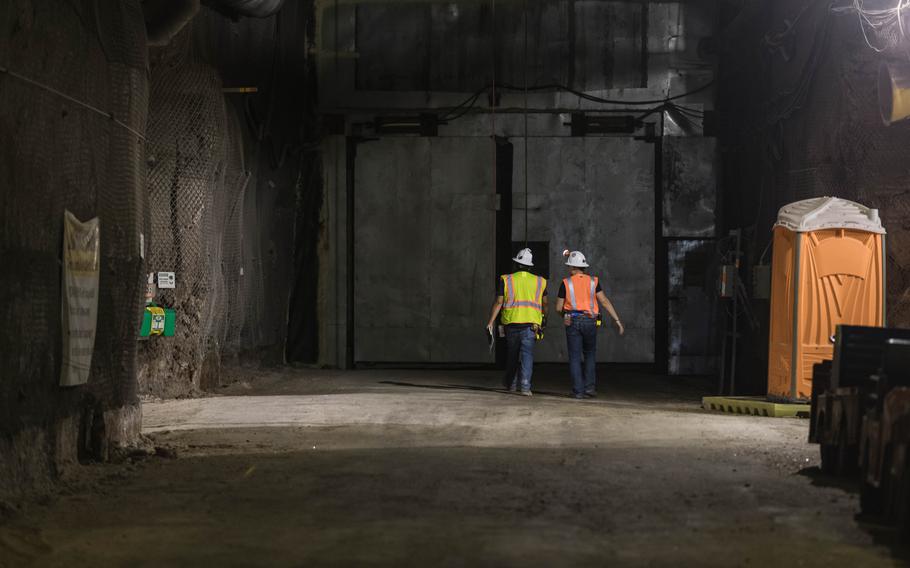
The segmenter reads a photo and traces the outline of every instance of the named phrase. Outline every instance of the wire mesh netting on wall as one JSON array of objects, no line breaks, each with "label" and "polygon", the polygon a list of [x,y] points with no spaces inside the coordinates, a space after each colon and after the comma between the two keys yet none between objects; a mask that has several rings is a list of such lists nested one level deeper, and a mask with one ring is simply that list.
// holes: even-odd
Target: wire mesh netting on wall
[{"label": "wire mesh netting on wall", "polygon": [[[781,121],[778,142],[784,150],[778,176],[781,187],[787,187],[785,201],[828,195],[845,197],[879,209],[888,232],[888,289],[889,323],[898,326],[910,326],[910,228],[906,221],[910,216],[910,170],[907,166],[907,150],[910,146],[910,124],[904,122],[885,127],[880,116],[877,95],[877,72],[884,58],[866,43],[855,13],[819,9],[815,14],[814,27],[807,25],[803,33],[797,36],[796,52],[810,55],[798,78],[788,72],[799,64],[787,66],[786,77],[778,82],[780,89],[810,78],[806,96],[789,120]],[[822,54],[816,61],[811,58],[813,51]]]},{"label": "wire mesh netting on wall", "polygon": [[[63,4],[48,0],[4,3],[0,13],[0,109],[0,260],[5,268],[0,274],[0,314],[5,330],[0,366],[5,370],[0,393],[0,432],[11,432],[77,413],[82,402],[114,408],[135,402],[136,339],[142,306],[142,261],[139,247],[144,207],[144,148],[141,134],[145,127],[148,96],[147,57],[144,21],[139,1],[106,0]],[[102,258],[97,327],[92,366],[88,386],[65,390],[57,388],[61,352],[60,263],[64,208],[83,220],[99,217]]]},{"label": "wire mesh netting on wall", "polygon": [[249,176],[244,166],[244,155],[239,121],[225,101],[217,71],[200,58],[193,47],[191,29],[186,29],[167,47],[152,53],[151,100],[148,128],[149,270],[154,273],[165,271],[176,273],[176,288],[157,290],[156,303],[176,310],[176,336],[172,342],[151,338],[143,347],[144,363],[139,382],[143,391],[163,396],[186,393],[198,388],[208,361],[216,365],[224,348],[238,346],[249,297],[258,297],[254,279],[245,276],[242,255],[244,196]]}]

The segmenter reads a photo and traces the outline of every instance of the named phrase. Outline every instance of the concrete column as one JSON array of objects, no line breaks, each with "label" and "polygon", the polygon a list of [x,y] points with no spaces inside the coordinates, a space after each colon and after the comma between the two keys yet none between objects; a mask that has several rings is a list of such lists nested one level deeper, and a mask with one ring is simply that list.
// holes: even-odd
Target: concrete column
[{"label": "concrete column", "polygon": [[324,195],[319,252],[320,273],[319,278],[319,364],[346,369],[347,353],[347,326],[346,322],[347,300],[347,198],[346,141],[343,136],[330,136],[323,141],[323,157]]}]

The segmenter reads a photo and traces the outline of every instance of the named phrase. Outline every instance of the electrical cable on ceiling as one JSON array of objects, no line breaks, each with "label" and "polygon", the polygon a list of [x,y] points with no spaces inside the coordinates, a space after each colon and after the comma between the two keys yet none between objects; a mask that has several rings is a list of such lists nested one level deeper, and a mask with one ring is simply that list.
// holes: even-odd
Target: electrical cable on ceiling
[{"label": "electrical cable on ceiling", "polygon": [[86,109],[108,119],[113,123],[129,132],[142,142],[146,142],[146,137],[141,133],[115,117],[112,112],[105,111],[43,83],[4,67],[0,66],[0,75],[6,75],[17,79],[23,82],[56,95],[76,105]]},{"label": "electrical cable on ceiling", "polygon": [[792,38],[801,19],[813,3],[810,2],[805,4],[795,17],[788,17],[783,21],[784,27],[783,31],[778,32],[771,30],[766,33],[761,42],[773,50],[779,51],[782,55],[785,61],[789,61],[791,57],[788,48]]},{"label": "electrical cable on ceiling", "polygon": [[801,72],[799,81],[795,87],[778,94],[768,106],[775,107],[781,100],[789,98],[785,106],[771,116],[773,117],[767,123],[773,125],[777,124],[788,118],[803,106],[808,96],[822,59],[827,50],[830,34],[831,18],[826,14],[817,32],[805,64]]},{"label": "electrical cable on ceiling", "polygon": [[663,116],[665,112],[672,111],[678,112],[681,117],[689,122],[691,126],[697,126],[697,124],[692,124],[693,121],[699,121],[703,126],[704,118],[704,111],[688,108],[672,102],[668,102],[659,105],[636,117],[636,122],[640,122],[652,115],[660,113],[663,121]]},{"label": "electrical cable on ceiling", "polygon": [[665,103],[674,107],[685,113],[702,116],[704,115],[704,110],[695,108],[690,108],[678,103],[668,102],[670,103]]},{"label": "electrical cable on ceiling", "polygon": [[[605,99],[577,91],[564,86],[550,85],[520,87],[496,82],[492,87],[493,106],[495,103],[496,91],[502,89],[525,92],[555,89],[571,93],[585,100],[602,104],[627,105],[631,106],[648,105],[661,105],[647,110],[645,117],[661,110],[664,104],[702,92],[712,86],[714,82],[710,81],[704,85],[689,91],[658,100],[630,101]],[[457,105],[446,109],[444,114],[439,117],[442,121],[454,120],[463,117],[471,111],[479,98],[489,87],[485,86],[471,94],[463,101]],[[523,111],[529,107],[526,103],[521,111]],[[694,112],[701,112],[690,109]]]},{"label": "electrical cable on ceiling", "polygon": [[580,98],[593,102],[604,104],[631,105],[629,106],[642,105],[649,105],[658,104],[680,99],[702,92],[713,86],[714,81],[712,80],[697,88],[686,92],[660,99],[644,100],[630,100],[608,99],[594,96],[571,88],[564,85],[556,84],[547,84],[529,87],[518,87],[507,84],[500,84],[498,88],[502,89],[520,91],[526,89],[532,91],[554,90],[568,92]]},{"label": "electrical cable on ceiling", "polygon": [[848,6],[832,7],[831,11],[836,13],[855,12],[858,18],[863,37],[868,47],[880,53],[893,46],[886,45],[882,46],[873,45],[867,30],[871,29],[875,34],[880,36],[886,33],[887,28],[898,27],[900,39],[905,37],[902,14],[902,10],[910,6],[910,0],[897,0],[894,7],[881,9],[865,9],[865,0],[852,0],[852,4]]},{"label": "electrical cable on ceiling", "polygon": [[528,156],[529,152],[528,141],[528,1],[524,0],[524,183],[525,201],[524,206],[525,220],[525,247],[528,247],[528,212],[529,208],[528,191]]},{"label": "electrical cable on ceiling", "polygon": [[[450,109],[438,118],[442,121],[454,120],[464,116],[472,110],[479,97],[487,89],[484,89],[479,91],[458,105]],[[493,91],[495,95],[495,80],[494,78]]]}]

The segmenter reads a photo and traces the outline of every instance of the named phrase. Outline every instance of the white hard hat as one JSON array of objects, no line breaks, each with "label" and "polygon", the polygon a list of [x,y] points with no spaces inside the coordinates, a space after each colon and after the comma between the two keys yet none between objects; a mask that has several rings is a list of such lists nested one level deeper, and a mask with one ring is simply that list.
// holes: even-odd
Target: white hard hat
[{"label": "white hard hat", "polygon": [[516,256],[512,260],[519,264],[530,267],[534,267],[532,260],[532,253],[529,248],[525,248],[520,250]]},{"label": "white hard hat", "polygon": [[586,268],[589,266],[584,255],[579,251],[571,251],[566,250],[562,253],[567,259],[565,263],[567,266],[579,268]]}]

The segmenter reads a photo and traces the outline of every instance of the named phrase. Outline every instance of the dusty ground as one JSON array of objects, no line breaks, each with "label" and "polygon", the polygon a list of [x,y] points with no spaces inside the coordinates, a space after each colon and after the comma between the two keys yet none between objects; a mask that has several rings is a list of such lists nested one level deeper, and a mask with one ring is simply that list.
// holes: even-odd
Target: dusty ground
[{"label": "dusty ground", "polygon": [[567,386],[554,371],[541,371],[533,399],[497,392],[495,371],[362,371],[355,373],[283,370],[235,383],[209,398],[145,403],[144,428],[156,445],[175,448],[178,459],[150,458],[119,466],[95,466],[96,482],[69,489],[53,500],[33,506],[0,527],[0,566],[305,566],[328,565],[455,566],[761,566],[902,566],[897,548],[876,544],[871,531],[856,522],[857,497],[811,474],[817,461],[815,448],[805,444],[807,421],[707,414],[697,404],[706,384],[626,373],[614,378],[599,400],[577,402],[564,396]]}]

